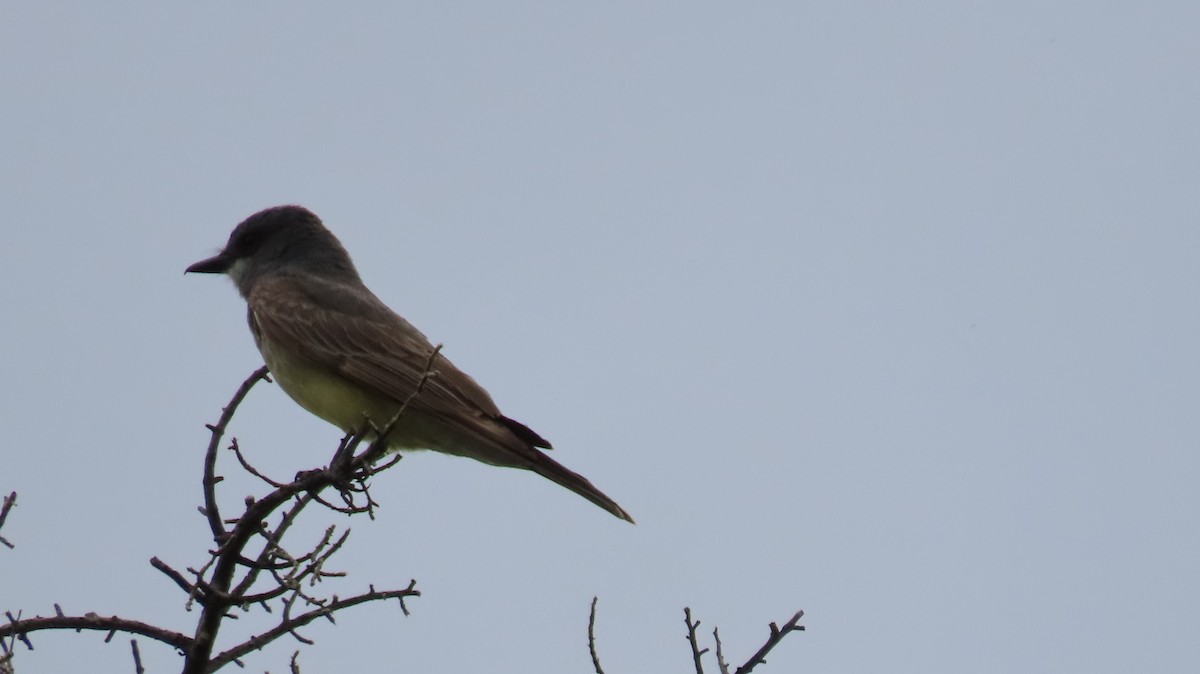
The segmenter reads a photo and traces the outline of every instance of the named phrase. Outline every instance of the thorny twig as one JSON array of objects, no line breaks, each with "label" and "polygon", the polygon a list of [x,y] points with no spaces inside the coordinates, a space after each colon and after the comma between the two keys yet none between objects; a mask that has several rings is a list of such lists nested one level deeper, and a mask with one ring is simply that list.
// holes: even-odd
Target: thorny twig
[{"label": "thorny twig", "polygon": [[351,598],[334,600],[319,608],[290,618],[264,633],[251,637],[242,643],[212,658],[210,667],[214,670],[249,653],[262,648],[285,634],[290,633],[302,643],[312,643],[294,633],[296,629],[305,625],[318,618],[327,617],[340,610],[365,602],[398,599],[403,614],[408,615],[408,610],[404,602],[405,598],[420,596],[420,592],[415,589],[415,581],[411,581],[407,588],[399,590],[377,591],[373,588],[368,592]]},{"label": "thorny twig", "polygon": [[[396,599],[407,616],[406,598],[421,596],[412,580],[405,589],[368,591],[344,598],[319,598],[301,589],[305,579],[311,587],[322,579],[346,575],[325,569],[331,557],[345,545],[349,529],[338,534],[332,525],[310,551],[295,556],[282,547],[282,539],[307,505],[323,502],[339,512],[372,514],[378,504],[369,496],[368,478],[396,464],[397,458],[375,465],[387,452],[386,435],[436,372],[432,369],[441,347],[432,352],[416,391],[403,402],[396,416],[380,429],[368,421],[365,429],[376,437],[362,453],[356,453],[367,432],[344,437],[327,468],[300,473],[290,482],[272,480],[253,467],[233,438],[230,446],[243,469],[267,483],[274,490],[259,498],[246,497],[243,513],[235,519],[222,519],[215,488],[224,479],[216,473],[217,450],[235,411],[258,380],[270,381],[265,367],[260,368],[243,382],[215,424],[206,425],[211,435],[205,456],[203,484],[204,504],[199,510],[207,519],[215,544],[208,561],[197,570],[187,567],[187,576],[156,557],[150,563],[188,594],[188,609],[194,601],[203,609],[193,636],[114,616],[68,616],[55,604],[56,616],[25,618],[7,613],[8,623],[0,623],[0,674],[11,667],[11,647],[18,639],[30,649],[34,646],[27,635],[40,630],[68,629],[105,631],[110,639],[117,631],[145,637],[170,645],[185,655],[184,674],[207,674],[290,633],[303,643],[312,642],[295,631],[318,618],[332,619],[336,612],[363,603]],[[271,629],[248,638],[214,657],[212,651],[221,623],[257,605],[272,613],[269,601],[284,603],[280,621]],[[330,505],[318,496],[327,488],[337,489],[346,507]],[[270,588],[251,592],[265,570],[269,573]],[[137,671],[142,671],[141,654],[136,641],[130,642]],[[15,494],[5,499],[0,514],[0,526],[15,500]],[[299,673],[298,651],[289,664],[293,673]],[[248,544],[260,540],[262,548],[247,555]],[[273,529],[266,522],[286,505]],[[294,616],[292,608],[313,607]]]},{"label": "thorny twig", "polygon": [[268,369],[264,364],[243,382],[230,401],[223,409],[217,424],[205,426],[211,431],[210,441],[206,450],[203,481],[204,505],[202,512],[208,520],[214,539],[220,541],[227,535],[220,515],[216,497],[215,487],[223,478],[214,475],[218,447],[228,425],[238,407],[253,386],[260,380],[271,381],[268,375]]},{"label": "thorny twig", "polygon": [[[770,623],[770,636],[760,649],[733,674],[747,674],[760,664],[764,664],[766,655],[781,642],[789,632],[806,630],[804,626],[798,624],[805,612],[799,611],[781,628],[774,623]],[[701,622],[693,619],[690,607],[684,607],[687,636],[691,649],[696,674],[704,674],[702,656],[709,652],[709,648],[700,648],[697,631]],[[594,629],[598,599],[594,597],[591,606],[588,628],[588,637],[589,649],[597,674],[603,674],[595,646]],[[714,628],[713,635],[716,646],[716,658],[721,674],[730,674],[729,666],[725,659],[718,629]]]},{"label": "thorny twig", "polygon": [[88,630],[108,632],[117,631],[148,637],[176,648],[185,648],[191,643],[191,639],[183,634],[138,621],[125,619],[114,616],[104,617],[91,612],[81,616],[58,615],[43,617],[23,618],[7,613],[8,624],[0,625],[0,639],[7,637],[14,637],[21,641],[29,650],[33,650],[33,645],[27,636],[31,633],[46,630]]},{"label": "thorny twig", "polygon": [[[318,579],[342,574],[323,570],[327,560],[345,543],[347,532],[334,541],[332,527],[312,551],[302,555],[289,554],[281,545],[281,538],[305,506],[315,501],[325,504],[339,512],[372,514],[377,505],[370,495],[367,480],[396,462],[374,465],[387,451],[387,435],[416,396],[421,394],[428,380],[437,374],[432,368],[440,350],[440,345],[431,352],[426,369],[415,391],[402,403],[396,415],[380,430],[366,420],[375,438],[361,454],[355,454],[367,432],[345,437],[326,468],[301,473],[291,482],[273,481],[252,466],[235,442],[231,447],[244,469],[273,486],[275,490],[256,500],[247,499],[244,513],[227,531],[223,526],[213,534],[218,547],[213,553],[213,567],[204,588],[198,573],[192,594],[204,609],[192,644],[185,654],[184,674],[201,674],[211,671],[288,633],[306,642],[295,630],[318,617],[330,617],[335,611],[369,601],[419,596],[413,581],[406,590],[372,591],[344,599],[322,600],[304,593],[300,582],[307,577],[314,584]],[[214,657],[212,651],[218,630],[231,609],[257,604],[267,607],[267,601],[281,599],[284,609],[278,626]],[[263,569],[270,570],[275,585],[263,592],[249,594]],[[331,486],[340,493],[346,507],[336,507],[320,498],[320,493]],[[243,551],[254,538],[263,538],[263,547],[254,560],[246,559]],[[294,501],[273,530],[264,524],[270,515],[290,501]],[[297,600],[318,608],[297,616],[291,614]],[[216,484],[215,472],[206,461],[206,487]],[[224,414],[220,423],[210,429],[216,438],[229,422]],[[206,509],[212,523],[216,505],[208,502],[206,489]],[[261,370],[255,373],[243,388],[266,376]],[[234,583],[239,569],[246,569],[242,579]],[[226,411],[227,415],[239,400],[237,396]],[[356,503],[356,494],[361,495],[365,503]]]}]

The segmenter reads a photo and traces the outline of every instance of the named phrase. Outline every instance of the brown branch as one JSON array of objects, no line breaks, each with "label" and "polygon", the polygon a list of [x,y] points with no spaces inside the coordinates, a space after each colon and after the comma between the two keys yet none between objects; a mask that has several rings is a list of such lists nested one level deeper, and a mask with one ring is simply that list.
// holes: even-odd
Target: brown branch
[{"label": "brown branch", "polygon": [[402,590],[377,591],[372,588],[369,592],[346,599],[331,601],[326,605],[294,617],[288,617],[272,629],[250,638],[244,642],[227,650],[211,659],[208,670],[215,670],[226,664],[263,647],[280,637],[321,617],[325,617],[343,609],[367,602],[399,599],[403,610],[408,614],[402,599],[408,597],[419,597],[420,593],[415,587],[414,579],[407,588]]},{"label": "brown branch", "polygon": [[283,601],[283,609],[280,625],[284,625],[288,626],[286,632],[292,635],[293,638],[305,645],[311,645],[316,642],[299,634],[296,630],[300,625],[293,624],[291,614],[292,608],[298,599],[303,599],[311,605],[314,604],[321,606],[321,602],[315,602],[301,592],[298,588],[294,588],[291,596]]},{"label": "brown branch", "polygon": [[803,616],[805,611],[801,610],[796,613],[781,629],[774,622],[770,623],[770,636],[761,648],[743,665],[736,670],[735,674],[747,674],[759,664],[765,663],[765,656],[782,641],[787,634],[794,631],[803,631],[805,627],[797,624]]},{"label": "brown branch", "polygon": [[719,630],[714,627],[713,634],[715,645],[715,654],[721,674],[730,674],[728,663],[725,661],[722,647],[722,643],[719,636]]},{"label": "brown branch", "polygon": [[[11,636],[7,638],[0,638],[0,674],[14,674],[12,661],[15,655],[14,649],[17,638],[16,636]],[[10,621],[15,620],[10,611],[5,613]],[[26,637],[21,639],[31,648]]]},{"label": "brown branch", "polygon": [[[334,477],[327,471],[313,471],[255,501],[248,503],[246,510],[226,537],[218,551],[210,585],[220,593],[228,593],[235,572],[240,563],[241,553],[252,537],[261,530],[261,524],[275,510],[294,496],[305,491],[320,491],[332,485]],[[209,669],[208,664],[218,629],[229,608],[237,602],[211,602],[205,605],[193,643],[187,653],[184,674],[201,674]]]},{"label": "brown branch", "polygon": [[306,494],[298,497],[296,501],[290,509],[282,515],[280,523],[275,529],[264,534],[267,541],[255,562],[245,565],[249,567],[247,574],[232,592],[236,596],[242,596],[246,594],[255,582],[262,570],[270,568],[282,537],[295,521],[299,514],[313,498],[313,494]]},{"label": "brown branch", "polygon": [[[10,664],[11,646],[19,640],[32,650],[28,635],[39,630],[91,630],[107,632],[106,642],[119,632],[150,638],[180,650],[184,656],[184,674],[207,674],[289,633],[304,643],[312,643],[296,631],[320,617],[332,621],[335,612],[369,602],[398,599],[403,613],[408,616],[405,598],[421,596],[413,580],[406,589],[377,591],[372,585],[368,592],[345,599],[320,597],[305,593],[305,580],[311,586],[324,579],[346,575],[326,568],[347,541],[349,529],[339,535],[331,525],[313,548],[303,555],[292,555],[280,543],[306,506],[318,501],[339,512],[372,514],[376,504],[369,493],[369,478],[395,465],[399,455],[388,461],[376,462],[388,452],[387,437],[413,400],[424,391],[428,381],[437,374],[433,367],[441,347],[434,349],[415,391],[403,401],[396,415],[380,429],[369,422],[363,432],[344,437],[328,467],[298,474],[291,483],[275,482],[256,470],[233,440],[232,448],[243,469],[267,482],[273,489],[261,498],[247,497],[239,518],[222,519],[217,498],[217,450],[237,409],[258,379],[270,380],[266,368],[259,368],[241,384],[215,424],[207,425],[211,433],[205,455],[202,486],[204,503],[200,509],[208,523],[216,545],[199,571],[189,566],[184,574],[154,556],[150,564],[188,594],[188,610],[195,600],[202,608],[193,637],[138,621],[97,615],[67,616],[55,605],[56,616],[25,619],[8,614],[8,624],[0,624],[0,672]],[[270,614],[273,601],[282,601],[283,609],[278,625],[214,657],[214,647],[222,622],[259,605]],[[331,488],[340,493],[346,508],[321,500],[320,493]],[[130,641],[136,671],[144,671],[137,639]],[[15,502],[15,492],[0,505],[0,526]],[[262,571],[268,571],[270,587],[250,595],[258,580],[269,581]],[[360,454],[359,450],[370,430],[376,436]],[[266,524],[279,511],[282,515],[274,529]],[[261,549],[247,549],[255,540],[262,543]],[[298,660],[294,656],[290,668],[298,673]],[[292,609],[310,609],[293,616]],[[235,585],[234,580],[244,569],[245,573]]]},{"label": "brown branch", "polygon": [[189,581],[180,573],[162,561],[158,557],[154,557],[149,561],[153,567],[166,575],[173,581],[191,597],[196,597],[203,603],[205,600],[200,594],[199,586]]},{"label": "brown branch", "polygon": [[245,471],[258,478],[273,488],[281,488],[286,484],[275,480],[268,477],[252,466],[242,453],[238,442],[236,438],[232,438],[229,448],[235,453],[237,459]]},{"label": "brown branch", "polygon": [[[34,648],[31,642],[26,634],[22,632],[17,632],[10,637],[14,643],[18,640],[22,642],[29,650],[33,650]],[[16,624],[20,619],[20,610],[15,617],[9,610],[4,613],[10,624]],[[61,610],[57,604],[55,604],[56,613],[61,617],[63,615]]]},{"label": "brown branch", "polygon": [[[402,404],[396,415],[381,430],[368,422],[368,429],[375,431],[375,439],[362,454],[354,455],[366,432],[344,438],[327,468],[300,473],[293,482],[281,485],[260,499],[247,499],[245,510],[228,532],[217,514],[215,499],[215,444],[229,421],[233,404],[226,408],[220,423],[212,427],[214,439],[206,456],[205,476],[206,510],[218,547],[214,552],[212,574],[203,591],[207,599],[191,645],[185,655],[184,674],[203,674],[218,667],[212,653],[218,631],[230,608],[248,603],[247,598],[262,602],[283,595],[278,589],[249,596],[245,595],[265,565],[247,560],[243,552],[254,536],[262,536],[267,540],[258,561],[265,562],[287,555],[279,545],[279,537],[307,503],[319,499],[320,493],[331,486],[341,492],[350,512],[371,512],[375,504],[367,491],[366,479],[395,463],[390,461],[381,468],[372,465],[387,452],[387,436],[411,403],[436,373],[432,366],[440,350],[440,344],[430,355],[426,369],[416,389]],[[349,603],[334,601],[297,618],[287,617],[292,602],[301,595],[309,604],[316,603],[276,573],[277,584],[296,590],[296,595],[285,601],[284,625],[291,626],[278,633],[272,631],[258,637],[274,639],[320,616],[327,616],[340,608],[371,600],[391,598],[392,594],[373,591]],[[275,532],[264,531],[264,522],[287,501],[302,495],[306,496],[288,512]],[[327,558],[314,551],[307,575],[316,578],[329,574],[321,569]],[[251,569],[237,586],[238,590],[230,592],[237,569],[246,565]],[[240,394],[266,373],[261,368],[243,384]],[[365,495],[366,504],[360,507],[354,504],[354,492]],[[411,588],[407,592],[404,596],[420,596]],[[233,653],[226,662],[241,656]]]},{"label": "brown branch", "polygon": [[[325,578],[347,576],[345,572],[324,571],[324,565],[345,543],[349,535],[349,530],[343,532],[337,541],[332,541],[333,527],[326,529],[326,534],[313,550],[300,558],[291,558],[288,574],[281,574],[273,568],[271,572],[276,584],[275,588],[258,594],[250,595],[235,593],[242,605],[266,602],[279,597],[290,591],[296,592],[310,604],[321,604],[318,601],[299,592],[300,585],[306,578],[311,586]],[[288,555],[281,549],[276,549],[279,554]]]},{"label": "brown branch", "polygon": [[[12,507],[15,505],[18,494],[14,491],[4,498],[2,506],[0,506],[0,528],[2,528]],[[2,536],[0,536],[0,543],[11,549],[15,547],[14,545]]]},{"label": "brown branch", "polygon": [[689,607],[685,607],[684,611],[685,615],[685,623],[688,628],[688,639],[692,652],[696,674],[704,674],[702,662],[702,655],[708,652],[708,648],[700,649],[697,641],[696,630],[700,624],[699,619],[693,622],[691,612]]},{"label": "brown branch", "polygon": [[605,674],[602,668],[597,651],[594,632],[597,607],[598,597],[594,596],[591,605],[588,627],[588,640],[589,650],[596,674]]},{"label": "brown branch", "polygon": [[32,651],[32,645],[25,639],[29,633],[45,630],[91,630],[109,632],[123,632],[147,637],[161,642],[178,649],[185,650],[191,646],[193,640],[188,636],[139,621],[120,618],[115,616],[105,617],[90,613],[83,616],[71,616],[61,615],[23,619],[17,619],[10,615],[8,624],[0,626],[0,638],[15,636],[22,639]]},{"label": "brown branch", "polygon": [[335,542],[331,540],[336,527],[330,526],[321,542],[308,555],[296,561],[305,563],[303,569],[291,580],[298,583],[307,578],[312,586],[323,578],[338,577],[345,577],[345,572],[326,571],[324,566],[326,562],[344,546],[350,534],[349,528],[343,532]]},{"label": "brown branch", "polygon": [[241,385],[228,404],[223,409],[217,424],[205,426],[211,431],[211,438],[205,455],[203,486],[205,503],[203,512],[208,520],[214,539],[220,541],[225,537],[226,531],[220,516],[215,491],[216,484],[222,479],[215,475],[215,466],[218,447],[228,425],[240,404],[258,380],[270,381],[268,374],[268,368],[264,365],[251,374]]}]

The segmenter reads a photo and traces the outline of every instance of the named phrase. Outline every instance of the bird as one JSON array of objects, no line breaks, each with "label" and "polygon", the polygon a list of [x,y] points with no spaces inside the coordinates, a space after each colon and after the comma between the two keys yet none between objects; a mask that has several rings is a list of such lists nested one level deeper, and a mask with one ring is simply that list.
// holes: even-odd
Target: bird
[{"label": "bird", "polygon": [[263,209],[237,224],[220,253],[186,267],[185,273],[226,274],[247,303],[249,328],[267,367],[282,390],[305,410],[349,433],[385,427],[408,400],[405,410],[384,440],[390,451],[429,450],[472,458],[490,465],[526,469],[559,484],[621,519],[634,523],[628,512],[583,477],[550,458],[551,443],[524,424],[502,414],[487,391],[445,357],[417,328],[392,310],[365,286],[346,248],[312,211],[295,204]]}]

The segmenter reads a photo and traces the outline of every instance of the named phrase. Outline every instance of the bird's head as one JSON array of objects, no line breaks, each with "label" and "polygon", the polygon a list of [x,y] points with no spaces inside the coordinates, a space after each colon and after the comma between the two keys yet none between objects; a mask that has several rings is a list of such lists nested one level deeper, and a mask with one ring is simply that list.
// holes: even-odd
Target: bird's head
[{"label": "bird's head", "polygon": [[299,206],[285,205],[262,210],[243,220],[232,232],[226,245],[217,255],[194,263],[184,273],[224,273],[234,281],[245,297],[257,280],[270,274],[304,274],[335,279],[358,279],[358,275],[348,254],[340,242],[311,211]]}]

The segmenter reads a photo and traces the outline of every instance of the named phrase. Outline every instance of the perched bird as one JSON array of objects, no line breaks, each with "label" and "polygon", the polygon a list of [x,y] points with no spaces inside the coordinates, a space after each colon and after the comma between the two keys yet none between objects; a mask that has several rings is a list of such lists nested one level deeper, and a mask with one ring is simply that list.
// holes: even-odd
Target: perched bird
[{"label": "perched bird", "polygon": [[[378,428],[385,426],[417,389],[435,349],[423,334],[379,300],[363,283],[347,251],[316,215],[303,207],[289,205],[265,209],[240,222],[219,254],[191,265],[185,272],[228,274],[248,304],[248,320],[257,346],[279,386],[303,408],[347,432],[363,430],[367,418]],[[526,426],[502,414],[487,391],[438,352],[431,365],[436,374],[428,379],[423,390],[411,402],[386,439],[390,450],[426,449],[473,458],[487,464],[528,469],[574,492],[620,518],[632,522],[634,518],[585,478],[557,463],[541,450],[551,448],[550,443]]]}]

